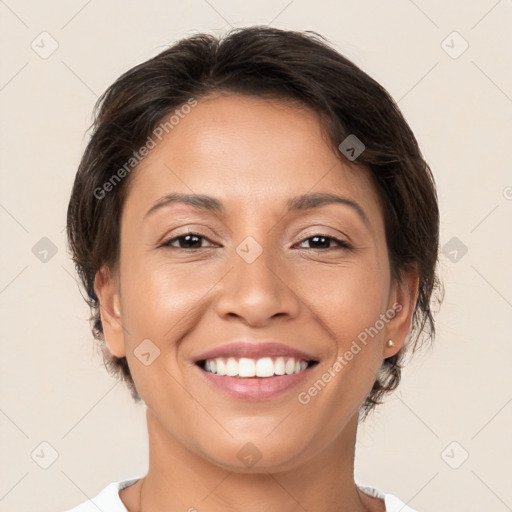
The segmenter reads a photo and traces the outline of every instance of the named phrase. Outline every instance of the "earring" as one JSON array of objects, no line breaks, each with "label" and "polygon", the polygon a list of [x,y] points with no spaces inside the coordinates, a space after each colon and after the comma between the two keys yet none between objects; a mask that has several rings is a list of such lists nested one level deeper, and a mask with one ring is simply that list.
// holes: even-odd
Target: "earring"
[{"label": "earring", "polygon": [[395,344],[393,340],[391,339],[389,339],[386,344],[388,348],[389,346],[390,348],[394,346]]}]

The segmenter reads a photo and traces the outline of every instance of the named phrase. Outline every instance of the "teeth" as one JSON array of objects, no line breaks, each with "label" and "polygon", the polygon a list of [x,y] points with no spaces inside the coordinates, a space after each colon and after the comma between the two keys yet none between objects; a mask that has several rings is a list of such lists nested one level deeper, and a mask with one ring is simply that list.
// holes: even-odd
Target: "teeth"
[{"label": "teeth", "polygon": [[277,357],[274,362],[274,373],[277,375],[284,375],[285,373],[285,361],[284,357]]},{"label": "teeth", "polygon": [[266,357],[255,360],[248,358],[242,358],[238,359],[231,357],[226,359],[222,358],[211,359],[206,361],[204,367],[205,371],[222,376],[255,377],[271,377],[275,375],[290,375],[304,371],[308,366],[308,362],[304,360],[298,360],[294,358],[276,357],[277,358]]},{"label": "teeth", "polygon": [[295,369],[295,361],[293,358],[289,358],[286,362],[285,369],[285,373],[288,374],[293,374]]},{"label": "teeth", "polygon": [[241,358],[238,363],[238,375],[241,377],[252,377],[256,376],[256,366],[254,360],[246,358]]},{"label": "teeth", "polygon": [[223,360],[221,359],[217,359],[213,360],[216,365],[216,371],[218,375],[224,376],[226,375],[225,364]]},{"label": "teeth", "polygon": [[270,377],[274,375],[274,361],[269,357],[265,357],[267,358],[262,358],[257,360],[256,365],[256,376],[261,377]]},{"label": "teeth", "polygon": [[239,371],[237,362],[234,358],[230,358],[227,360],[226,367],[226,375],[229,376],[234,376],[238,375],[238,371]]}]

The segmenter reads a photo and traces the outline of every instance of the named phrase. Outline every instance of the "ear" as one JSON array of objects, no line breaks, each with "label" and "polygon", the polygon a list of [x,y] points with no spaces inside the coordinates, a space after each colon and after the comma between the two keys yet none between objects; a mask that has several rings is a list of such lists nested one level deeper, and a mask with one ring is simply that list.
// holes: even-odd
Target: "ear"
[{"label": "ear", "polygon": [[[400,282],[396,281],[392,287],[388,308],[389,313],[393,310],[394,314],[386,326],[386,335],[383,341],[383,358],[391,357],[400,351],[406,341],[410,330],[412,319],[418,296],[419,282],[419,277],[417,267],[413,266],[401,272]],[[387,341],[391,339],[394,343],[392,347],[387,347]]]},{"label": "ear", "polygon": [[117,280],[110,270],[107,266],[102,266],[95,275],[94,286],[95,291],[100,303],[100,313],[103,329],[105,341],[111,353],[118,358],[124,357],[126,353],[125,348],[125,344],[124,333],[121,314],[121,306]]}]

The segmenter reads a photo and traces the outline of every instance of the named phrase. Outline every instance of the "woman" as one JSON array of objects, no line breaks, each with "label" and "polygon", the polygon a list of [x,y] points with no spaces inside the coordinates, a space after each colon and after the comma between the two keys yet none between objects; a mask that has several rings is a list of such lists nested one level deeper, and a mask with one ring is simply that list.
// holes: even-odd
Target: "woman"
[{"label": "woman", "polygon": [[95,337],[100,341],[107,368],[126,382],[135,400],[145,401],[150,451],[148,475],[110,484],[93,500],[76,507],[72,511],[252,511],[261,510],[342,512],[412,511],[400,499],[376,489],[357,485],[354,478],[354,452],[358,424],[399,382],[404,354],[435,334],[430,299],[438,287],[437,266],[439,219],[434,180],[412,133],[393,100],[381,86],[314,34],[263,27],[235,29],[221,39],[203,34],[184,39],[121,76],[99,100],[93,134],[79,166],[68,210],[68,239],[77,270],[88,294]]}]

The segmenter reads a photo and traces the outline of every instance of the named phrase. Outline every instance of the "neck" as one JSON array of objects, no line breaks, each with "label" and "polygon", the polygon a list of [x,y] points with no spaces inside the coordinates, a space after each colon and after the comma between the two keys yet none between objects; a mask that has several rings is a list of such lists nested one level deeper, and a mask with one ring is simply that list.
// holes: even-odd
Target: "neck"
[{"label": "neck", "polygon": [[[152,511],[181,512],[185,511],[196,512],[206,509],[210,512],[221,512],[243,510],[247,512],[258,512],[265,508],[285,512],[295,512],[300,509],[330,512],[362,512],[383,510],[381,501],[367,496],[358,491],[354,481],[354,459],[357,428],[357,415],[352,418],[335,442],[302,465],[287,471],[273,472],[269,470],[256,473],[241,473],[224,469],[187,449],[165,432],[155,416],[147,409],[149,443],[149,472],[139,484],[138,495],[142,497],[140,512]],[[140,510],[137,504],[128,510]],[[143,493],[139,494],[143,483]]]}]

